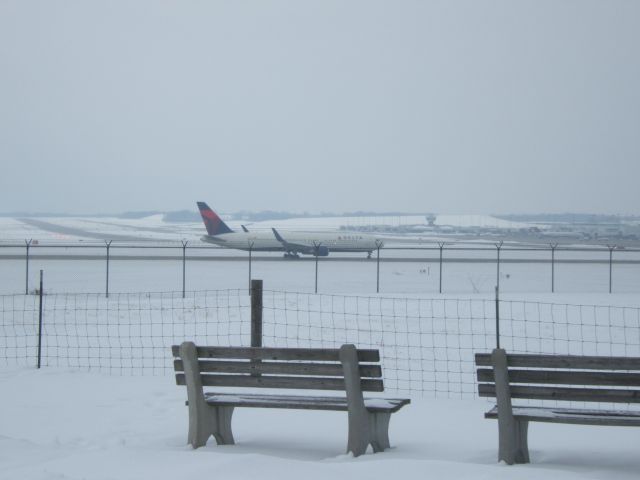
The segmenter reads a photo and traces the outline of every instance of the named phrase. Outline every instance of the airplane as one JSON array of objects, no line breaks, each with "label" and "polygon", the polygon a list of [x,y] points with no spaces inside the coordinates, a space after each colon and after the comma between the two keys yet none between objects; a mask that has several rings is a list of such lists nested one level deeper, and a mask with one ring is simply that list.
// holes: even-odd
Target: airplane
[{"label": "airplane", "polygon": [[328,256],[330,252],[366,252],[368,257],[371,258],[372,252],[383,246],[382,241],[370,235],[354,232],[317,233],[305,232],[287,232],[284,236],[273,227],[270,232],[264,231],[250,231],[242,224],[242,232],[233,231],[205,202],[196,202],[208,234],[201,237],[202,241],[223,247],[247,251],[255,251],[284,252],[284,258],[299,258],[300,254],[312,255],[321,257]]}]

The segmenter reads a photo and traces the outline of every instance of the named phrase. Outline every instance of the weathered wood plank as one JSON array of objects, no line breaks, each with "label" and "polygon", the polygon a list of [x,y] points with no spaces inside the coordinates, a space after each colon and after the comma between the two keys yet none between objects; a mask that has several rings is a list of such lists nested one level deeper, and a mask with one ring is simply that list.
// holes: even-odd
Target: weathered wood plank
[{"label": "weathered wood plank", "polygon": [[[607,372],[595,371],[584,371],[540,370],[524,370],[508,369],[509,384],[527,383],[532,384],[543,384],[586,385],[633,387],[640,387],[640,374],[636,373]],[[494,382],[493,369],[477,369],[477,378],[479,382]]]},{"label": "weathered wood plank", "polygon": [[[640,370],[640,357],[617,357],[595,356],[559,355],[507,354],[508,367],[554,368],[577,369],[609,370]],[[479,353],[475,355],[476,366],[491,366],[491,353]]]},{"label": "weathered wood plank", "polygon": [[[210,405],[244,407],[298,409],[325,410],[348,411],[346,397],[320,397],[316,396],[310,397],[290,395],[235,394],[215,393],[205,393],[205,401]],[[365,398],[365,405],[368,411],[393,413],[410,403],[410,399]]]},{"label": "weathered wood plank", "polygon": [[[246,361],[201,360],[198,362],[200,373],[249,373],[294,375],[333,376],[341,377],[344,375],[342,366],[339,364],[290,362],[286,363],[280,362],[270,362],[254,363]],[[382,371],[380,365],[360,365],[359,368],[361,378],[378,378],[382,377]],[[183,372],[183,361],[177,358],[174,362],[174,368],[176,372]]]},{"label": "weathered wood plank", "polygon": [[[248,375],[229,375],[203,374],[200,376],[203,386],[237,387],[258,388],[274,388],[297,389],[328,390],[345,390],[345,384],[344,379],[319,377],[300,377],[270,376],[264,375],[260,377],[256,377]],[[365,379],[361,381],[361,387],[363,391],[376,392],[380,392],[384,391],[383,380]],[[179,385],[186,385],[184,374],[180,373],[176,375],[176,383]]]},{"label": "weathered wood plank", "polygon": [[[276,348],[254,347],[221,347],[197,346],[198,358],[242,359],[255,360],[284,360],[317,361],[339,361],[339,349],[303,348]],[[361,362],[379,362],[380,358],[379,351],[374,349],[358,349],[358,360]],[[172,352],[174,357],[179,357],[179,346],[172,346]]]},{"label": "weathered wood plank", "polygon": [[[629,390],[580,388],[546,387],[515,385],[510,385],[511,398],[528,399],[570,401],[593,402],[627,403],[640,403],[640,390]],[[478,387],[479,397],[495,397],[496,392],[494,384],[479,383]]]},{"label": "weathered wood plank", "polygon": [[[611,410],[573,409],[559,408],[537,407],[523,407],[513,406],[513,414],[516,419],[541,422],[589,425],[628,426],[640,426],[640,412],[627,412]],[[498,410],[496,406],[493,409],[485,413],[485,418],[492,419],[498,419]]]}]

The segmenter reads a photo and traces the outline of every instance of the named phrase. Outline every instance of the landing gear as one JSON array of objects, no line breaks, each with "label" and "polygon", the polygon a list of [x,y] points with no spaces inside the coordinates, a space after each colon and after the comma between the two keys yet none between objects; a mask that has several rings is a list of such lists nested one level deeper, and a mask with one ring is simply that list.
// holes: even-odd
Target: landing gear
[{"label": "landing gear", "polygon": [[372,257],[372,251],[368,251],[367,254],[367,259],[371,259]]},{"label": "landing gear", "polygon": [[300,258],[298,254],[295,252],[285,252],[284,254],[284,258],[289,259],[298,259]]}]

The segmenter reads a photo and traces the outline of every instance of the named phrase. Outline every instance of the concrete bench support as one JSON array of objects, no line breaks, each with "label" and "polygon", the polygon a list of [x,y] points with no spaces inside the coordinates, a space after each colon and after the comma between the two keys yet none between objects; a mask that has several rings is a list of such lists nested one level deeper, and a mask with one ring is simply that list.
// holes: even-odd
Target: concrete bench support
[{"label": "concrete bench support", "polygon": [[381,452],[390,447],[389,436],[388,432],[391,413],[369,413],[370,426],[370,430],[372,437],[370,442],[375,453]]},{"label": "concrete bench support", "polygon": [[496,397],[498,408],[499,440],[499,449],[498,460],[503,461],[510,465],[516,463],[529,463],[529,455],[527,438],[528,432],[528,421],[519,421],[514,418],[512,411],[511,393],[510,395],[506,352],[502,349],[494,349],[492,353],[496,390]]},{"label": "concrete bench support", "polygon": [[196,347],[193,343],[185,342],[180,346],[180,354],[184,364],[184,371],[187,378],[187,391],[189,411],[189,423],[188,442],[194,449],[205,445],[209,437],[213,435],[218,445],[226,445],[235,443],[232,432],[231,421],[234,407],[210,406],[205,401],[198,363]]},{"label": "concrete bench support", "polygon": [[354,345],[347,344],[340,347],[340,360],[343,367],[348,407],[348,418],[349,430],[347,452],[357,456],[364,454],[370,443],[375,453],[380,452],[390,447],[388,432],[390,417],[391,413],[378,413],[368,412],[365,406],[361,388],[358,367],[357,351]]}]

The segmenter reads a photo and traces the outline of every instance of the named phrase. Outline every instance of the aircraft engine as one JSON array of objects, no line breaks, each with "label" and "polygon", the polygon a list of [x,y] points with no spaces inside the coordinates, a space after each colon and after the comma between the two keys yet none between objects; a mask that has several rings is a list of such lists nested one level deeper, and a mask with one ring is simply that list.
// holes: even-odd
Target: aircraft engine
[{"label": "aircraft engine", "polygon": [[317,256],[322,256],[322,257],[330,255],[329,254],[329,248],[325,246],[318,246],[317,249]]}]

